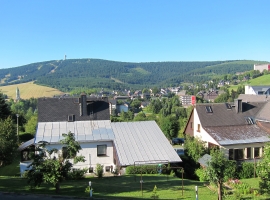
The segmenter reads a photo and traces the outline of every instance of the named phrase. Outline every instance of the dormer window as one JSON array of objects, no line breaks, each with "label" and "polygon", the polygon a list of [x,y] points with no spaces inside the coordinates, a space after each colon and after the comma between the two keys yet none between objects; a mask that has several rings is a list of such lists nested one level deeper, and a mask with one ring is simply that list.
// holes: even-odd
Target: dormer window
[{"label": "dormer window", "polygon": [[207,114],[208,113],[213,113],[213,111],[211,107],[212,106],[205,106]]},{"label": "dormer window", "polygon": [[231,104],[227,103],[225,103],[227,110],[231,110],[232,108]]},{"label": "dormer window", "polygon": [[71,114],[72,115],[68,115],[68,122],[73,122],[75,120],[75,116]]}]

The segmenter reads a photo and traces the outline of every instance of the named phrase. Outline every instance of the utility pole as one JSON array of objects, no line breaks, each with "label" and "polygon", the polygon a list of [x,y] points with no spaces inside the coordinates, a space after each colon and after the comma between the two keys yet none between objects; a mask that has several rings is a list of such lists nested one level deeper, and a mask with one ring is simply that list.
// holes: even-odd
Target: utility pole
[{"label": "utility pole", "polygon": [[19,114],[16,114],[17,120],[17,142],[19,145],[19,122],[18,124],[19,120]]}]

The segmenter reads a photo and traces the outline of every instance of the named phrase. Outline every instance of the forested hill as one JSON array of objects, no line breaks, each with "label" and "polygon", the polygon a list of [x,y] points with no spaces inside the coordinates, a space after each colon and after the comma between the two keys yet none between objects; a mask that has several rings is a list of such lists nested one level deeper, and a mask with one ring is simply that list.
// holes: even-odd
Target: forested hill
[{"label": "forested hill", "polygon": [[5,69],[0,69],[0,85],[5,85],[25,82],[34,81],[38,84],[49,86],[59,89],[62,91],[68,91],[78,87],[97,88],[122,89],[130,87],[139,89],[145,87],[158,86],[163,87],[171,85],[178,85],[184,82],[203,82],[211,79],[214,77],[225,74],[234,74],[238,72],[242,72],[252,70],[254,63],[264,63],[266,62],[250,61],[224,61],[202,62],[149,62],[141,63],[121,62],[96,59],[70,59],[66,60],[58,60],[35,63],[13,68]]}]

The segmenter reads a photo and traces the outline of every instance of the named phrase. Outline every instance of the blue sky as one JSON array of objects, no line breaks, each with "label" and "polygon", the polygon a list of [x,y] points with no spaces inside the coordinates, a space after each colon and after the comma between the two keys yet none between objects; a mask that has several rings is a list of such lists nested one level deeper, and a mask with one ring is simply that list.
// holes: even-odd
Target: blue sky
[{"label": "blue sky", "polygon": [[270,18],[269,14],[270,0],[228,0],[224,1],[210,0],[201,1],[185,0],[105,0],[56,0],[25,0],[21,1],[15,0],[0,0],[0,68],[14,67],[37,62],[63,59],[66,53],[68,59],[77,58],[96,58],[109,60],[137,62],[168,61],[205,61],[228,60],[253,60],[270,61]]}]

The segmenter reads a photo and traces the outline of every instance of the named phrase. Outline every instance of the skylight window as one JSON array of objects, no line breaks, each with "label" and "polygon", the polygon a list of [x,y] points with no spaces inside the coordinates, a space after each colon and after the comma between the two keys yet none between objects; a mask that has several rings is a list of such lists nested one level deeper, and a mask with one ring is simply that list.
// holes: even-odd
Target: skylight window
[{"label": "skylight window", "polygon": [[245,119],[247,123],[247,124],[252,125],[250,124],[255,124],[252,118],[250,117],[246,117]]},{"label": "skylight window", "polygon": [[206,107],[206,112],[209,113],[213,113],[213,111],[211,107],[212,106],[206,106],[205,109]]},{"label": "skylight window", "polygon": [[229,110],[233,109],[232,108],[231,104],[227,103],[225,103],[227,109]]}]

